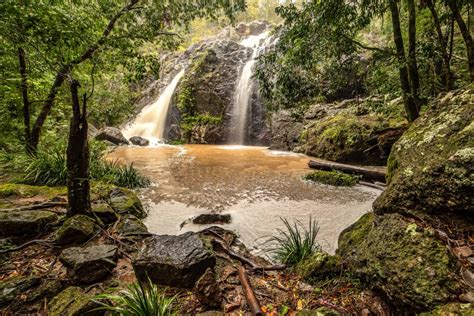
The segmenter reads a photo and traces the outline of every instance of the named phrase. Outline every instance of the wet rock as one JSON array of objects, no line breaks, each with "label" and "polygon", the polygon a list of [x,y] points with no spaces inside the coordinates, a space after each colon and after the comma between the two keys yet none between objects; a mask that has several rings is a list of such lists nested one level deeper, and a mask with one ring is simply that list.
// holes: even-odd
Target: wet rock
[{"label": "wet rock", "polygon": [[113,127],[105,127],[105,128],[99,131],[95,138],[96,139],[110,142],[115,145],[129,145],[129,141],[124,137],[120,130],[120,129]]},{"label": "wet rock", "polygon": [[19,295],[25,292],[29,289],[38,285],[42,280],[38,277],[25,277],[16,276],[0,281],[0,307],[4,307],[8,305],[15,300],[16,300]]},{"label": "wet rock", "polygon": [[145,282],[148,276],[155,284],[186,288],[192,288],[198,279],[203,275],[207,268],[212,268],[215,264],[215,258],[197,234],[192,232],[188,232],[179,236],[169,235],[154,235],[144,240],[144,245],[136,259],[132,262],[137,278]]},{"label": "wet rock", "polygon": [[150,141],[142,137],[138,136],[134,136],[129,139],[129,140],[133,145],[142,146],[148,146]]},{"label": "wet rock", "polygon": [[91,208],[94,215],[98,217],[103,223],[108,224],[114,223],[117,219],[117,215],[112,207],[108,204],[104,202],[99,202],[101,203],[96,203],[92,204]]},{"label": "wet rock", "polygon": [[291,151],[297,146],[299,142],[300,136],[303,130],[303,123],[288,110],[284,110],[276,113],[272,116],[271,143],[270,148],[274,150],[284,150]]},{"label": "wet rock", "polygon": [[68,218],[58,230],[56,236],[57,243],[61,245],[74,244],[78,244],[83,243],[87,241],[94,236],[95,232],[97,231],[97,227],[93,219],[85,215],[75,215],[74,217]]},{"label": "wet rock", "polygon": [[471,224],[474,213],[474,85],[470,85],[468,89],[454,91],[439,97],[428,107],[428,111],[418,118],[395,144],[388,162],[388,187],[374,203],[374,211],[379,214],[396,212],[415,215],[429,220],[431,215],[442,216],[450,218],[454,216],[461,217],[470,216]]},{"label": "wet rock", "polygon": [[330,278],[335,276],[340,275],[343,261],[341,257],[329,255],[329,254],[322,251],[318,251],[312,255],[312,256],[296,265],[295,269],[299,275],[305,279],[316,280],[321,280]]},{"label": "wet rock", "polygon": [[222,214],[211,213],[207,214],[201,214],[193,218],[192,223],[202,225],[207,224],[228,224],[230,223],[232,219],[230,214]]},{"label": "wet rock", "polygon": [[145,235],[149,235],[148,229],[141,220],[132,215],[125,215],[121,217],[119,222],[117,226],[117,230],[121,236],[128,237],[139,237]]},{"label": "wet rock", "polygon": [[344,265],[347,270],[362,279],[366,285],[382,293],[394,304],[402,309],[414,311],[422,311],[431,309],[438,305],[443,304],[456,299],[463,286],[459,282],[459,270],[456,265],[456,259],[441,241],[436,238],[433,230],[421,227],[398,214],[390,214],[379,216],[369,212],[351,226],[342,232],[339,238],[339,247],[336,254],[344,258]]},{"label": "wet rock", "polygon": [[194,290],[194,293],[198,300],[204,305],[210,307],[220,307],[222,302],[222,295],[221,290],[217,281],[216,276],[212,269],[208,268],[206,271],[196,283]]},{"label": "wet rock", "polygon": [[240,36],[245,37],[252,35],[256,35],[260,34],[266,30],[269,25],[268,23],[269,22],[256,20],[248,23],[239,23],[235,28],[236,31]]},{"label": "wet rock", "polygon": [[52,224],[58,220],[58,216],[54,213],[46,210],[35,210],[31,211],[0,211],[0,237],[19,236],[33,236],[46,230],[48,224]]},{"label": "wet rock", "polygon": [[101,280],[111,273],[111,272],[116,265],[116,261],[117,247],[113,245],[93,245],[95,246],[81,247],[74,247],[68,248],[62,251],[59,258],[62,263],[68,268],[68,273],[79,282],[89,284]]},{"label": "wet rock", "polygon": [[140,200],[136,194],[132,191],[126,189],[120,188],[115,188],[110,192],[109,199],[109,205],[119,214],[128,214],[136,216],[138,218],[143,218],[147,215]]},{"label": "wet rock", "polygon": [[93,296],[86,293],[81,288],[77,287],[68,287],[51,300],[48,305],[49,315],[56,316],[69,316],[92,315],[92,316],[99,315],[103,315],[105,312],[101,310],[93,310],[101,306],[92,300]]}]

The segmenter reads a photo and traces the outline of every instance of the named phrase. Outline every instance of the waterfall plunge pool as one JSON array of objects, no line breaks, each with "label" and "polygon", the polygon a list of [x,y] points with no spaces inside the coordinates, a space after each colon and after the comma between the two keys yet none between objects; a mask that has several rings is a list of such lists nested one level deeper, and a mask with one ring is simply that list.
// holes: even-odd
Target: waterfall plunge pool
[{"label": "waterfall plunge pool", "polygon": [[145,222],[150,232],[158,234],[179,234],[189,231],[197,231],[212,225],[197,225],[189,223],[181,227],[182,223],[199,214],[215,212],[232,215],[232,223],[220,226],[235,231],[243,242],[257,254],[261,254],[261,245],[265,237],[276,233],[276,229],[284,227],[280,217],[286,218],[291,221],[298,220],[307,226],[310,216],[317,220],[320,226],[318,240],[324,250],[333,253],[337,247],[337,239],[341,231],[353,223],[365,213],[371,211],[372,203],[380,193],[378,190],[358,185],[354,187],[334,187],[305,181],[301,178],[310,171],[307,164],[310,157],[304,155],[270,150],[262,147],[207,145],[192,145],[176,146],[165,145],[154,147],[120,147],[109,154],[109,158],[132,164],[153,182],[151,186],[141,191],[140,196],[150,212]]}]

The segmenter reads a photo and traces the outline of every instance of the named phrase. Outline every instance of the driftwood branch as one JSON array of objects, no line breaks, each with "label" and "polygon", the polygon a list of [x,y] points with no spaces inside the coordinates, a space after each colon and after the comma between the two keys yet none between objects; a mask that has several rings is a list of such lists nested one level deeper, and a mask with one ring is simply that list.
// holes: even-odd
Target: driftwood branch
[{"label": "driftwood branch", "polygon": [[322,161],[310,160],[308,164],[310,168],[321,170],[330,171],[334,170],[339,171],[350,174],[356,175],[360,175],[364,180],[373,181],[379,181],[385,183],[386,172],[384,171],[372,169],[333,162],[326,161]]},{"label": "driftwood branch", "polygon": [[251,310],[253,315],[263,315],[260,305],[256,297],[252,287],[249,280],[245,269],[243,266],[239,266],[238,270],[239,274],[239,279],[243,289],[248,304]]}]

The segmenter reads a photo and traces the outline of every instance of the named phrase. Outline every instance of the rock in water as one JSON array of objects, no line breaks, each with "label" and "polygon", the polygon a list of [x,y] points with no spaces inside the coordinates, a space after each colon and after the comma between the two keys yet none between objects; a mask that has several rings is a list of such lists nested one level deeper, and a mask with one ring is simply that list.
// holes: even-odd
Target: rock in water
[{"label": "rock in water", "polygon": [[47,225],[52,223],[58,220],[58,217],[55,213],[45,210],[40,211],[36,210],[31,211],[0,211],[0,237],[21,236],[33,236],[45,230]]},{"label": "rock in water", "polygon": [[207,268],[213,268],[216,262],[215,258],[197,234],[192,232],[188,232],[179,236],[169,235],[154,235],[144,240],[144,245],[136,259],[132,262],[137,278],[142,281],[146,281],[148,277],[156,284],[165,285],[174,287],[191,288],[195,285],[196,281],[203,275]]},{"label": "rock in water", "polygon": [[100,140],[108,141],[115,145],[129,145],[129,141],[125,138],[119,129],[114,127],[106,127],[100,131],[95,137],[95,139]]},{"label": "rock in water", "polygon": [[195,217],[192,221],[194,224],[198,224],[202,225],[207,224],[229,224],[231,221],[231,215],[229,214],[222,214],[210,213],[208,214],[201,214]]},{"label": "rock in water", "polygon": [[149,140],[146,139],[139,136],[134,136],[129,139],[130,141],[133,145],[142,146],[148,146],[149,144]]},{"label": "rock in water", "polygon": [[388,187],[374,203],[374,211],[379,214],[398,212],[406,214],[414,214],[419,217],[427,218],[431,215],[451,217],[456,216],[465,218],[474,216],[474,84],[469,89],[453,91],[435,100],[426,113],[416,120],[394,145],[388,161]]},{"label": "rock in water", "polygon": [[92,237],[96,231],[96,225],[93,219],[85,215],[76,215],[68,219],[67,219],[57,232],[56,239],[58,244],[62,245],[73,244],[73,243],[77,244],[85,242]]},{"label": "rock in water", "polygon": [[93,245],[95,246],[81,247],[74,247],[68,248],[62,251],[59,258],[62,263],[68,268],[68,273],[78,281],[82,283],[90,284],[103,279],[111,272],[116,265],[116,261],[117,247],[113,245]]},{"label": "rock in water", "polygon": [[109,201],[109,205],[119,214],[128,214],[136,216],[138,218],[143,218],[147,215],[140,200],[135,193],[129,190],[121,188],[114,188],[110,193]]}]

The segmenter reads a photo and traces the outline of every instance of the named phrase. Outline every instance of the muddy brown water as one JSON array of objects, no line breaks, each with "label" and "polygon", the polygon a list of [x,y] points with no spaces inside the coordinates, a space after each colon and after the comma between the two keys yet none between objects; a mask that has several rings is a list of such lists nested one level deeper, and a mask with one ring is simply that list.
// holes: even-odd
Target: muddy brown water
[{"label": "muddy brown water", "polygon": [[307,225],[310,216],[318,221],[320,228],[318,240],[324,250],[333,253],[337,247],[337,238],[341,231],[353,223],[365,213],[371,211],[372,202],[380,194],[379,190],[359,185],[352,187],[334,187],[305,181],[301,178],[310,171],[307,164],[311,157],[304,155],[285,152],[273,151],[260,147],[201,145],[167,146],[154,147],[120,147],[108,155],[110,159],[117,159],[128,164],[132,163],[154,183],[148,188],[141,190],[140,194],[148,209],[150,215],[144,220],[150,232],[158,234],[176,234],[203,229],[207,225],[194,225],[188,220],[195,216],[203,213],[218,212],[232,215],[232,223],[221,226],[235,231],[246,245],[261,255],[265,237],[276,233],[277,228],[284,228],[280,216],[291,221],[298,220]]}]

